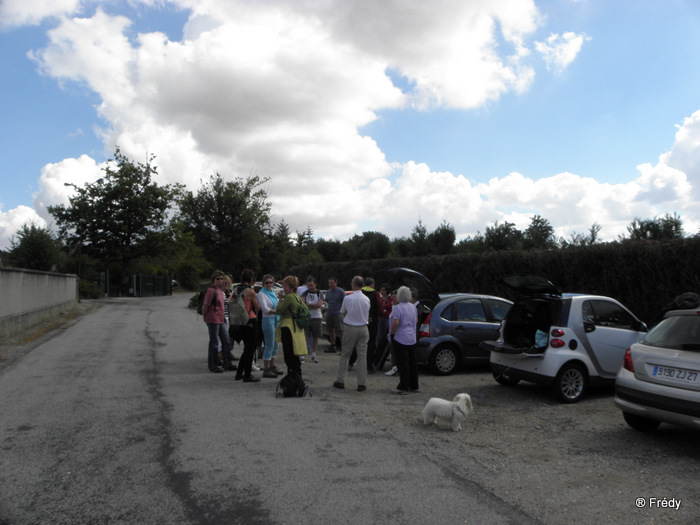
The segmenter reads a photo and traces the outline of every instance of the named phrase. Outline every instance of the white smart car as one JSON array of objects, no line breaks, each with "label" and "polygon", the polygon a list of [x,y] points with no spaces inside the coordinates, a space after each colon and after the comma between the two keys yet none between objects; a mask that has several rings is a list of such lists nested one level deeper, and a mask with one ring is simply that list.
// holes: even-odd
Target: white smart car
[{"label": "white smart car", "polygon": [[498,340],[482,342],[483,347],[490,351],[490,363],[494,377],[502,385],[516,385],[520,380],[549,385],[557,398],[566,403],[578,402],[592,383],[613,383],[627,348],[641,339],[647,331],[647,326],[619,302],[609,297],[593,295],[563,294],[550,282],[542,277],[517,275],[504,278],[502,283],[518,292],[519,296],[502,322]]}]

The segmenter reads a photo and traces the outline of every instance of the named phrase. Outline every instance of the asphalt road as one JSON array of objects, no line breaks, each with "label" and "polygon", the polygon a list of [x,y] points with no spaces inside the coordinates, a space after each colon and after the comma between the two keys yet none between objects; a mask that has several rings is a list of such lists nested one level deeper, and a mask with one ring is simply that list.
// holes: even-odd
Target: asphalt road
[{"label": "asphalt road", "polygon": [[[464,438],[443,428],[421,426],[418,413],[429,395],[391,396],[396,380],[380,373],[369,376],[367,392],[357,393],[352,375],[344,392],[332,388],[338,356],[320,353],[321,364],[304,364],[304,375],[314,397],[299,399],[274,398],[276,381],[269,379],[255,385],[234,381],[234,373],[210,374],[206,365],[206,328],[200,317],[186,307],[188,295],[158,298],[112,299],[95,302],[98,307],[66,328],[57,332],[0,372],[0,524],[224,524],[231,523],[292,524],[396,523],[489,524],[538,522],[513,499],[508,500],[471,478],[463,463],[450,461],[453,444]],[[396,418],[407,419],[403,431],[397,431]]]}]

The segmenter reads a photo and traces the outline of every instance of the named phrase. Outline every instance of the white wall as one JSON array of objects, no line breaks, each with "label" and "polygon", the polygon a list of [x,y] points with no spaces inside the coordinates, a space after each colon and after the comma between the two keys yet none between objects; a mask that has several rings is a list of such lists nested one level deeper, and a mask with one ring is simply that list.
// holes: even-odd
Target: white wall
[{"label": "white wall", "polygon": [[47,272],[12,268],[0,268],[0,338],[5,338],[20,331],[69,309],[75,305],[78,300],[77,276]]}]

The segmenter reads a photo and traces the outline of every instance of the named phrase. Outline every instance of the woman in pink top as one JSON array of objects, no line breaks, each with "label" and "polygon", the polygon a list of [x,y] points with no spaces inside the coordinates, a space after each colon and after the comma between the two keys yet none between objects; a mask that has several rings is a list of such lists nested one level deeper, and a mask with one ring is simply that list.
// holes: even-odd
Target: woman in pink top
[{"label": "woman in pink top", "polygon": [[230,344],[227,344],[227,338],[224,309],[224,295],[222,290],[224,281],[224,273],[218,270],[213,273],[211,280],[211,285],[206,291],[203,302],[202,311],[204,321],[207,325],[209,337],[208,358],[208,364],[210,372],[219,373],[223,372],[218,365],[218,350],[220,340],[222,345],[224,370],[236,370],[235,366],[230,363]]}]

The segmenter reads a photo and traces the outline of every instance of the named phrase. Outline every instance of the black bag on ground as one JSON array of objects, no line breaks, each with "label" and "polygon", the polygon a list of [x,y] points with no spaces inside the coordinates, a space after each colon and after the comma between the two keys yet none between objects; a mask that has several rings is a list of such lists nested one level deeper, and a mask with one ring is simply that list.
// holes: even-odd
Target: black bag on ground
[{"label": "black bag on ground", "polygon": [[296,371],[290,370],[279,382],[276,389],[276,397],[303,397],[308,393],[310,397],[312,396],[308,386],[306,385],[301,376]]}]

